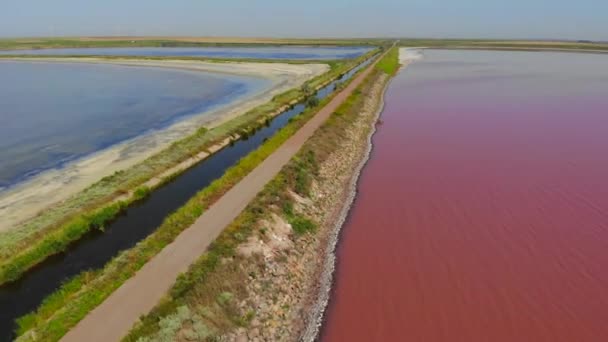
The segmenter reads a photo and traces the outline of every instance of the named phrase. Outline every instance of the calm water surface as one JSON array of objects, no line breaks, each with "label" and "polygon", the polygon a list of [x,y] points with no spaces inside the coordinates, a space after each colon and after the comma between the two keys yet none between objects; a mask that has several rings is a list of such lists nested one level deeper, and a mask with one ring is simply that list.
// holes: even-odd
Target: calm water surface
[{"label": "calm water surface", "polygon": [[54,55],[106,55],[129,56],[174,56],[197,57],[234,58],[277,59],[320,59],[325,60],[354,58],[360,56],[372,48],[366,47],[317,47],[295,46],[286,46],[284,47],[194,47],[190,48],[178,47],[174,48],[150,47],[122,48],[76,48],[0,51],[0,54]]},{"label": "calm water surface", "polygon": [[388,90],[382,124],[374,137],[374,150],[360,180],[358,197],[343,230],[338,251],[337,277],[321,338],[322,341],[441,341],[596,342],[608,341],[608,89],[608,57],[599,55],[503,52],[426,51],[426,57],[398,75]]},{"label": "calm water surface", "polygon": [[0,189],[14,184],[45,170],[59,167],[67,162],[84,156],[152,130],[164,128],[181,119],[232,101],[239,97],[249,95],[270,85],[270,81],[258,78],[233,76],[184,70],[92,64],[39,63],[0,61],[0,137]]}]

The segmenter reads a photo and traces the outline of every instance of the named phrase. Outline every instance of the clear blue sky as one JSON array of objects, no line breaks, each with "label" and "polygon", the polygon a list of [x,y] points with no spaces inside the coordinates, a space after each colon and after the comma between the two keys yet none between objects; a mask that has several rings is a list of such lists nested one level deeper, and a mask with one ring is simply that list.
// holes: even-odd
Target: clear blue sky
[{"label": "clear blue sky", "polygon": [[551,38],[608,40],[608,0],[356,0],[311,0],[303,1],[281,0],[95,0],[0,0],[0,37],[70,35],[182,35],[215,36],[302,37],[359,37],[382,36],[434,37],[529,38]]}]

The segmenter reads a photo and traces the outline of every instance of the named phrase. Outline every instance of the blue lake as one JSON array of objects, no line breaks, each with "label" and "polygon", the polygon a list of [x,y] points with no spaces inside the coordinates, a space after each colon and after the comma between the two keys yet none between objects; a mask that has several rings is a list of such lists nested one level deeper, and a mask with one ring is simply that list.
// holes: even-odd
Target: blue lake
[{"label": "blue lake", "polygon": [[45,170],[59,167],[68,162],[153,130],[162,129],[180,120],[257,92],[270,85],[271,81],[259,78],[227,75],[185,70],[93,64],[32,63],[26,62],[0,61],[0,105],[0,189],[13,185]]},{"label": "blue lake", "polygon": [[123,56],[171,56],[194,57],[237,58],[272,59],[326,60],[355,58],[371,50],[369,47],[319,47],[288,46],[284,47],[205,47],[183,48],[142,47],[130,48],[74,48],[0,51],[0,54],[53,55],[100,55],[104,56],[108,55]]}]

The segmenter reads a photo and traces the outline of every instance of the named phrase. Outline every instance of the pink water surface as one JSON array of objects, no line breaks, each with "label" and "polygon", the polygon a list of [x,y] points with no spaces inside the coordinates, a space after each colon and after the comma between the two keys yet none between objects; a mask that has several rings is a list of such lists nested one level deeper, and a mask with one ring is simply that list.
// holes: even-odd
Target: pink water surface
[{"label": "pink water surface", "polygon": [[339,242],[336,280],[320,340],[325,341],[367,341],[560,342],[608,341],[608,56],[549,53],[428,51],[424,59],[398,75],[387,92],[383,122],[375,136],[372,157],[361,176],[358,195]]}]

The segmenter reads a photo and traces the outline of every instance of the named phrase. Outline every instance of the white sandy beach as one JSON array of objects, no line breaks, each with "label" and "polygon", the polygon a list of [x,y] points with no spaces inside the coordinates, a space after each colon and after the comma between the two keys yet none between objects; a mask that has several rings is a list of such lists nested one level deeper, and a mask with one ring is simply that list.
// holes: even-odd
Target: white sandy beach
[{"label": "white sandy beach", "polygon": [[53,204],[63,200],[102,178],[115,172],[129,167],[147,158],[165,148],[172,142],[191,134],[201,126],[214,127],[271,100],[273,96],[299,86],[308,80],[327,71],[330,66],[323,64],[251,63],[241,62],[219,63],[192,61],[168,60],[159,61],[127,59],[113,60],[94,58],[59,58],[19,58],[18,61],[30,61],[38,63],[103,63],[130,66],[144,66],[183,69],[226,74],[241,75],[266,78],[272,82],[271,86],[251,95],[239,98],[232,102],[209,111],[192,116],[165,129],[152,131],[130,140],[121,143],[71,163],[63,168],[44,172],[26,181],[0,193],[0,232],[13,228]]}]

